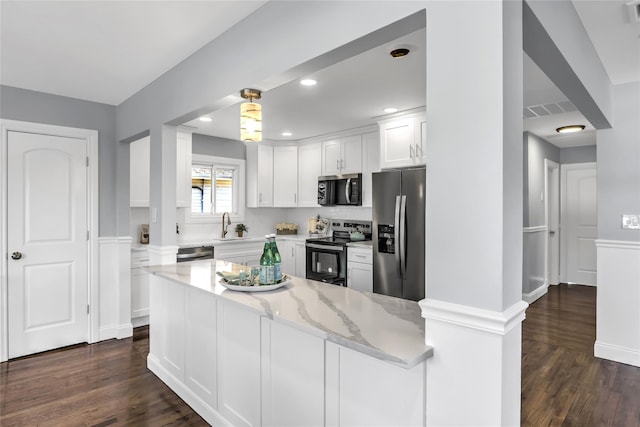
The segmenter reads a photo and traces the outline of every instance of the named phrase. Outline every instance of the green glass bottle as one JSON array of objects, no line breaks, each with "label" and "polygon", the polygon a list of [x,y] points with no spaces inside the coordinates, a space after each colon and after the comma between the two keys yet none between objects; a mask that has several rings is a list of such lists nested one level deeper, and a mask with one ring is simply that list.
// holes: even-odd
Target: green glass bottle
[{"label": "green glass bottle", "polygon": [[278,250],[276,242],[276,235],[271,233],[271,249],[273,257],[274,263],[274,283],[278,283],[282,281],[281,262],[281,256]]},{"label": "green glass bottle", "polygon": [[265,235],[265,243],[264,247],[263,252],[260,259],[260,272],[259,285],[269,285],[274,284],[274,268],[273,255],[271,250],[270,237],[269,235]]}]

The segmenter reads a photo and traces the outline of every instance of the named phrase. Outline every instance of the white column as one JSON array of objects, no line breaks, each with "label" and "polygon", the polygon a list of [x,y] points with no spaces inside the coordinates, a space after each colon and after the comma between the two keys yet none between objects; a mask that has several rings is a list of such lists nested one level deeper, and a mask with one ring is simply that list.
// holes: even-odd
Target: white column
[{"label": "white column", "polygon": [[518,425],[520,418],[520,388],[521,324],[526,306],[521,300],[522,262],[522,188],[523,171],[522,122],[522,2],[496,0],[492,1],[447,2],[427,1],[427,172],[426,299],[421,304],[426,323],[426,343],[434,347],[434,356],[427,363],[427,425]]},{"label": "white column", "polygon": [[176,158],[177,128],[173,126],[162,125],[154,127],[150,130],[150,237],[149,253],[151,265],[175,263],[175,255],[177,251],[175,226],[176,220]]}]

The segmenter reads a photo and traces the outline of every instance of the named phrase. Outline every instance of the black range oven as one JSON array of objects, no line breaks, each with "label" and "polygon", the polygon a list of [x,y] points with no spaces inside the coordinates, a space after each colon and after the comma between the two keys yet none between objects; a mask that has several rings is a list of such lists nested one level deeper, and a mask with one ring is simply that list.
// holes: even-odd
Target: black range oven
[{"label": "black range oven", "polygon": [[362,234],[360,239],[371,240],[371,221],[330,220],[333,235],[328,237],[312,238],[306,240],[306,278],[342,286],[347,286],[346,280],[347,268],[347,243],[351,242],[351,232],[360,231]]}]

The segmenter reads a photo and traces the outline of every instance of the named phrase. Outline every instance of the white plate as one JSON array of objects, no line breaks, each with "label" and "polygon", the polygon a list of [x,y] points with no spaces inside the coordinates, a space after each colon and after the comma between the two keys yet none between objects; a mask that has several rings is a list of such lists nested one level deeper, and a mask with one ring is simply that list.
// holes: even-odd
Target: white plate
[{"label": "white plate", "polygon": [[220,278],[219,283],[226,288],[234,291],[249,292],[261,292],[275,290],[287,285],[291,282],[290,278],[285,275],[285,279],[279,283],[271,285],[253,286],[246,286],[234,285],[228,284],[224,278]]}]

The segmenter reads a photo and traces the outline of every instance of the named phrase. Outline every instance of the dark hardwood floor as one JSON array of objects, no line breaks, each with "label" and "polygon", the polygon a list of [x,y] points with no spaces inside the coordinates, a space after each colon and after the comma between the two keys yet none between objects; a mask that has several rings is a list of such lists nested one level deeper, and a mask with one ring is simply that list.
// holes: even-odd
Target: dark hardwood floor
[{"label": "dark hardwood floor", "polygon": [[[79,345],[13,360],[0,364],[0,426],[207,426],[205,422],[146,368],[149,341],[147,328],[137,328],[132,339],[106,341],[92,345]],[[640,368],[593,358],[595,336],[595,287],[561,285],[549,287],[549,293],[530,306],[523,324],[522,385],[522,426],[640,426]]]},{"label": "dark hardwood floor", "polygon": [[106,341],[91,345],[79,345],[16,359],[0,364],[0,427],[16,426],[96,426],[205,426],[209,425],[146,368],[146,358],[149,348],[148,327],[135,329],[133,338]]},{"label": "dark hardwood floor", "polygon": [[528,307],[523,327],[522,364],[522,426],[640,426],[640,368],[595,358],[592,353],[595,340],[596,301],[596,288],[584,286],[562,284],[549,287],[549,293]]}]

